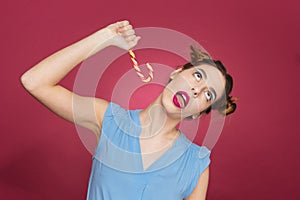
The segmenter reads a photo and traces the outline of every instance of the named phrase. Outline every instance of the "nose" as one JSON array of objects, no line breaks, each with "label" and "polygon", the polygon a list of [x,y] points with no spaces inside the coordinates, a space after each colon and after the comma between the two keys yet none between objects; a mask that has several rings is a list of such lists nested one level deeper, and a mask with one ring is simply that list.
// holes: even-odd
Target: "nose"
[{"label": "nose", "polygon": [[200,93],[201,90],[200,87],[192,87],[191,89],[194,97],[197,97]]}]

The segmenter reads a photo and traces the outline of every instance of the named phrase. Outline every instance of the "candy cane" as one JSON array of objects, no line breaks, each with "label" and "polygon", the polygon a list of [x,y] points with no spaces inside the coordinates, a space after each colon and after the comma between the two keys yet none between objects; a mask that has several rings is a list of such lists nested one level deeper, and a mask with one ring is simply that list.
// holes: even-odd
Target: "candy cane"
[{"label": "candy cane", "polygon": [[146,65],[149,71],[149,75],[146,79],[145,77],[141,72],[140,67],[139,69],[138,64],[136,60],[136,57],[132,50],[129,50],[129,53],[131,57],[131,60],[133,64],[133,66],[137,74],[143,82],[148,82],[152,80],[153,78],[153,70],[152,66],[148,63],[146,63]]}]

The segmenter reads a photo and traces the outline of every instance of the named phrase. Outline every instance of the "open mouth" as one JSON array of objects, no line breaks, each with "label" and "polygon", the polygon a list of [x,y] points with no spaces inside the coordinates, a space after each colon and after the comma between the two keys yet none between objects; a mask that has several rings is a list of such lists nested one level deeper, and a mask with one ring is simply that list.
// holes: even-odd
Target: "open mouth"
[{"label": "open mouth", "polygon": [[190,98],[188,94],[186,92],[182,91],[179,91],[174,95],[173,100],[174,105],[180,108],[182,108],[186,107],[189,101],[189,97]]}]

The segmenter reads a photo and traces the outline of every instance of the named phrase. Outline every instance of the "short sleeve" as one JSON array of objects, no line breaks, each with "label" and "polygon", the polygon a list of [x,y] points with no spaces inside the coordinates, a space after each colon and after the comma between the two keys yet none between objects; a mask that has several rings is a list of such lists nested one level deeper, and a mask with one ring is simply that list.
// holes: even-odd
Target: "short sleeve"
[{"label": "short sleeve", "polygon": [[204,146],[200,146],[200,148],[199,148],[195,159],[196,161],[195,167],[193,175],[191,182],[184,195],[184,198],[187,198],[192,192],[197,185],[198,183],[198,181],[201,175],[204,171],[209,165],[211,161],[210,158],[211,151],[207,148]]},{"label": "short sleeve", "polygon": [[211,151],[204,146],[202,146],[202,148],[201,146],[198,154],[199,158],[199,165],[200,163],[199,172],[199,178],[200,176],[203,172],[209,165],[211,160],[210,161],[210,157]]}]

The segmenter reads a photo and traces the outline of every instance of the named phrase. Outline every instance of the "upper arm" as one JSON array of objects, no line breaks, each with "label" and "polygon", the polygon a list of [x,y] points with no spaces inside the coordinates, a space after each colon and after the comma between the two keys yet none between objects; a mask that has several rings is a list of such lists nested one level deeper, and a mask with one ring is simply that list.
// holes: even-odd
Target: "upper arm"
[{"label": "upper arm", "polygon": [[200,176],[198,180],[198,182],[195,188],[189,196],[184,200],[205,200],[206,198],[206,194],[208,186],[209,178],[209,167],[207,167]]},{"label": "upper arm", "polygon": [[57,86],[39,88],[34,91],[28,91],[44,105],[53,112],[66,120],[88,129],[95,133],[98,138],[101,132],[102,122],[105,111],[108,105],[107,101],[102,99],[91,97],[86,97],[78,95],[74,93],[59,85],[55,85]]}]

